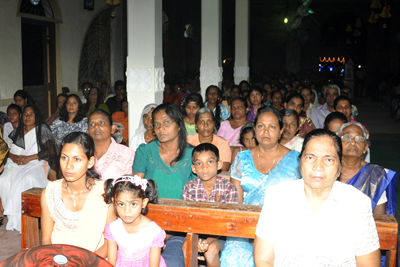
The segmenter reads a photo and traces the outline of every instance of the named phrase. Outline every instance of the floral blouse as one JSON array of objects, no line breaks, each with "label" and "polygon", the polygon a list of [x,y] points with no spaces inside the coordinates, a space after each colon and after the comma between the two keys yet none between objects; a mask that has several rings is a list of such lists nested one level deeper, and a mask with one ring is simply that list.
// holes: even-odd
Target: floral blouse
[{"label": "floral blouse", "polygon": [[56,139],[57,145],[60,146],[63,139],[66,135],[72,132],[87,132],[88,127],[88,123],[87,118],[83,118],[80,122],[72,123],[68,123],[57,118],[50,126],[51,131],[53,135]]}]

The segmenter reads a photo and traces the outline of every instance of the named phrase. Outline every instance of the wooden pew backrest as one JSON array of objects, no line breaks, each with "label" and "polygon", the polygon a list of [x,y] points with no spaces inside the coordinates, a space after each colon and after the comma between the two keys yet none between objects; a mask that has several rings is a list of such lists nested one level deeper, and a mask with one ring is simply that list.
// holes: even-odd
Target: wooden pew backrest
[{"label": "wooden pew backrest", "polygon": [[[169,199],[159,199],[158,204],[149,204],[149,211],[147,216],[154,221],[162,228],[167,231],[183,232],[187,233],[186,266],[197,266],[197,246],[198,234],[239,237],[248,238],[254,238],[258,220],[262,207],[260,206],[214,203],[197,202]],[[40,199],[40,195],[43,189],[33,188],[22,193],[22,209],[21,250],[25,250],[35,246],[40,245],[39,238],[39,232],[37,218],[41,216]],[[388,215],[374,215],[380,242],[381,249],[390,251],[390,266],[395,267],[398,232],[398,224],[394,216]]]}]

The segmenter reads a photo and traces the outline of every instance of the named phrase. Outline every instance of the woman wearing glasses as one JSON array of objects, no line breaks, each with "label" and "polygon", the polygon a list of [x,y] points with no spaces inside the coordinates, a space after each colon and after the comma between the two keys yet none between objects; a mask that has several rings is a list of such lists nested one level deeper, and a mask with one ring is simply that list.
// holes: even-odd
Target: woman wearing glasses
[{"label": "woman wearing glasses", "polygon": [[339,180],[344,183],[352,185],[371,198],[373,214],[382,214],[395,215],[396,207],[396,188],[397,172],[384,168],[378,165],[368,163],[361,157],[366,153],[369,146],[369,133],[364,129],[360,123],[356,122],[351,122],[349,123],[344,123],[338,131],[337,134],[342,140],[343,151],[342,168]]},{"label": "woman wearing glasses", "polygon": [[95,158],[94,170],[101,176],[100,179],[105,180],[112,178],[116,178],[122,175],[131,173],[131,168],[135,156],[135,152],[126,146],[117,143],[112,136],[116,131],[116,127],[113,123],[112,117],[104,110],[97,109],[90,114],[88,118],[88,133],[93,139],[95,146],[95,150],[94,154]]},{"label": "woman wearing glasses", "polygon": [[181,113],[177,107],[170,103],[164,103],[155,108],[152,114],[154,131],[157,137],[156,141],[140,145],[137,150],[133,166],[133,172],[143,178],[147,179],[151,178],[156,182],[158,189],[158,197],[163,198],[182,199],[182,193],[183,187],[187,182],[195,177],[191,170],[191,155],[193,148],[189,148],[189,145],[186,140],[186,131],[184,122]]},{"label": "woman wearing glasses", "polygon": [[[133,166],[133,173],[147,179],[151,178],[156,182],[158,189],[158,197],[163,198],[182,199],[182,194],[183,186],[189,181],[195,177],[191,169],[192,162],[191,157],[193,148],[189,146],[186,140],[186,131],[184,122],[180,111],[173,103],[164,103],[155,108],[152,114],[153,125],[157,140],[146,144],[141,144],[136,151],[136,154]],[[162,254],[168,266],[184,266],[182,248],[184,237],[175,235],[175,236],[168,234],[166,239],[167,241],[166,246]]]}]

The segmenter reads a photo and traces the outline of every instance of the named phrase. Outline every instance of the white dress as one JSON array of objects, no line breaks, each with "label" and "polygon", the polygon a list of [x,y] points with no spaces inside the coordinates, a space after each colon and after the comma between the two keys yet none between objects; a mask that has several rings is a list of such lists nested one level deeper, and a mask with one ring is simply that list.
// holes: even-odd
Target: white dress
[{"label": "white dress", "polygon": [[[8,159],[4,171],[0,176],[0,196],[4,209],[4,213],[8,218],[8,222],[6,228],[7,230],[11,230],[15,229],[21,232],[21,193],[34,187],[45,188],[48,182],[47,176],[44,170],[44,161],[34,160],[25,165],[19,165],[15,163],[9,158]],[[11,145],[10,153],[17,155],[23,155],[27,156],[37,154],[38,152],[38,147],[36,141],[36,130],[34,127],[32,130],[25,134],[25,150],[13,144]]]}]

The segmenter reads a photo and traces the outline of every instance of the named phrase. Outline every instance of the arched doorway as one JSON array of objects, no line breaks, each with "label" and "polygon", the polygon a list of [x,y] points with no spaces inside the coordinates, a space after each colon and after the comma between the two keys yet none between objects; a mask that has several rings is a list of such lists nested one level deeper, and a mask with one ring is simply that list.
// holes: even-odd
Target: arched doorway
[{"label": "arched doorway", "polygon": [[78,82],[79,89],[86,82],[91,82],[94,86],[99,87],[101,82],[107,82],[109,85],[111,80],[110,69],[110,42],[111,38],[110,25],[111,15],[110,17],[111,9],[108,8],[101,11],[95,16],[87,30],[81,52],[79,67]]},{"label": "arched doorway", "polygon": [[56,68],[56,36],[55,23],[60,23],[62,20],[60,9],[56,0],[40,0],[37,4],[33,4],[30,0],[19,0],[17,15],[21,17],[22,62],[23,70],[23,89],[29,92],[45,118],[49,117],[56,109],[55,99],[57,95]]}]

